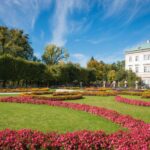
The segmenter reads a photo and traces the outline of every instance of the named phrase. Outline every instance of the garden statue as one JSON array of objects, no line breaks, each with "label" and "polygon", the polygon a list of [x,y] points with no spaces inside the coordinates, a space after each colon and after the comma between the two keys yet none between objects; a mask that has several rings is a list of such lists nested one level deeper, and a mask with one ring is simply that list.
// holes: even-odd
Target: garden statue
[{"label": "garden statue", "polygon": [[106,81],[103,81],[103,86],[105,89],[106,85]]},{"label": "garden statue", "polygon": [[124,87],[127,88],[127,81],[125,79],[124,83]]},{"label": "garden statue", "polygon": [[116,86],[116,81],[113,81],[112,84],[113,88],[117,87]]},{"label": "garden statue", "polygon": [[80,82],[80,88],[82,88],[83,84],[84,83]]},{"label": "garden statue", "polygon": [[138,89],[138,83],[139,83],[136,79],[135,84],[135,89]]}]

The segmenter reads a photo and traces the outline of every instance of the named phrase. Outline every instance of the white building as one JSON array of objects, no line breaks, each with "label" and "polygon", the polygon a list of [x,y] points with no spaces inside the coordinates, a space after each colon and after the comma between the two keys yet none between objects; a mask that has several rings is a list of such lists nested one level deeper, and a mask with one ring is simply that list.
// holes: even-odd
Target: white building
[{"label": "white building", "polygon": [[140,77],[141,77],[141,78],[146,85],[150,86],[150,42],[148,39],[147,42],[144,43],[140,45],[125,52],[125,68],[126,70],[130,70],[130,69],[134,72]]}]

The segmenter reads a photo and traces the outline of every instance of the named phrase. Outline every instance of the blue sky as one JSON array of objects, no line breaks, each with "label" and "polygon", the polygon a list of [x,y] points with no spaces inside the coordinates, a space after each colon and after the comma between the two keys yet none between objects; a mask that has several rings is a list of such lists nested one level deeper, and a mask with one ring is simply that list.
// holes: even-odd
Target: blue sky
[{"label": "blue sky", "polygon": [[29,34],[31,43],[35,53],[39,58],[44,50],[45,45],[49,43],[53,43],[63,47],[67,48],[70,55],[70,60],[74,62],[80,63],[83,67],[92,55],[98,60],[102,60],[107,63],[111,63],[120,60],[124,60],[124,51],[150,38],[150,0],[0,0],[0,25],[5,25],[9,27],[18,28],[22,29]]}]

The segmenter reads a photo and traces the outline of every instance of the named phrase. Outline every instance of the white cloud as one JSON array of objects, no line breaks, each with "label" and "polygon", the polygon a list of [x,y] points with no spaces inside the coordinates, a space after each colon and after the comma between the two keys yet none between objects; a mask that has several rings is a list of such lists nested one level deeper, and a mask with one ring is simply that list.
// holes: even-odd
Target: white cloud
[{"label": "white cloud", "polygon": [[90,58],[90,57],[85,55],[81,53],[74,53],[76,54],[72,54],[71,57],[74,63],[79,63],[82,67],[86,67],[87,63]]},{"label": "white cloud", "polygon": [[34,26],[37,18],[41,10],[46,9],[50,4],[51,0],[16,0],[1,0],[0,3],[0,21],[4,23],[6,25],[10,27],[21,28],[27,30],[31,30]]},{"label": "white cloud", "polygon": [[53,24],[54,22],[53,26],[52,39],[50,43],[53,43],[60,46],[64,46],[65,45],[67,41],[66,37],[69,32],[71,32],[71,30],[69,24],[69,15],[73,13],[72,12],[76,9],[81,9],[84,5],[86,3],[81,0],[56,0],[56,7],[54,17]]},{"label": "white cloud", "polygon": [[138,17],[146,11],[148,10],[149,13],[149,7],[146,7],[150,5],[149,4],[150,0],[102,0],[104,1],[100,0],[99,1],[99,3],[103,6],[104,12],[104,19],[111,17],[116,15],[117,16],[121,18],[124,18],[124,25],[125,25],[131,22],[137,17]]},{"label": "white cloud", "polygon": [[124,9],[128,1],[129,0],[104,0],[102,3],[103,6],[106,12],[105,15],[105,17],[109,17],[115,14]]}]

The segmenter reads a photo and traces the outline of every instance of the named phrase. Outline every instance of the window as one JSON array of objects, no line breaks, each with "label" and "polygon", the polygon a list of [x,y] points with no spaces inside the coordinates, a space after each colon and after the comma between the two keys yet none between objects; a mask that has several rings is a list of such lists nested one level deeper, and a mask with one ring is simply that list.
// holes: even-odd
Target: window
[{"label": "window", "polygon": [[132,66],[130,64],[129,66],[129,70],[132,70]]},{"label": "window", "polygon": [[137,65],[135,68],[135,72],[138,73],[139,71],[139,67]]},{"label": "window", "polygon": [[144,72],[150,72],[150,66],[144,66]]},{"label": "window", "polygon": [[144,55],[144,60],[150,60],[150,54],[146,55]]},{"label": "window", "polygon": [[130,55],[129,60],[130,63],[132,61],[132,57]]},{"label": "window", "polygon": [[138,61],[139,59],[139,57],[137,55],[135,58],[135,61]]}]

